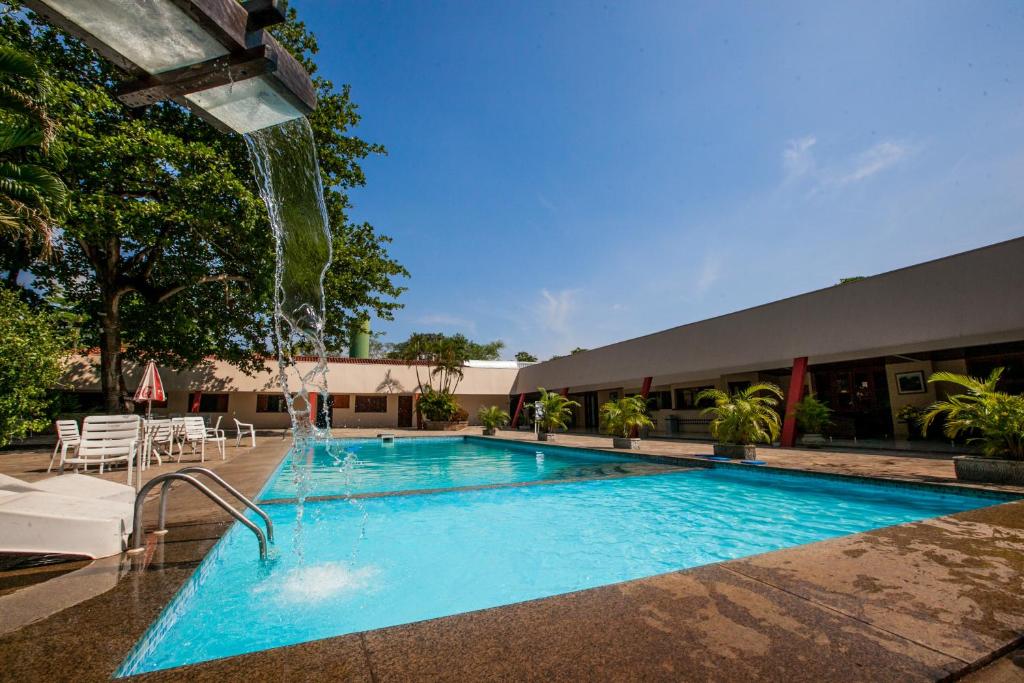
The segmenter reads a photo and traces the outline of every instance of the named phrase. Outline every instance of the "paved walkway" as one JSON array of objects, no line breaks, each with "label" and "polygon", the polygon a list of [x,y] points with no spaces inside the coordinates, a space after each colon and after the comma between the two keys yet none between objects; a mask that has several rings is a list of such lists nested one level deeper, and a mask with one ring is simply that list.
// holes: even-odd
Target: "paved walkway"
[{"label": "paved walkway", "polygon": [[[1014,502],[937,519],[876,530],[734,561],[497,608],[271,650],[143,676],[153,680],[267,681],[546,680],[880,681],[931,680],[955,677],[983,666],[1024,634],[1024,502]],[[145,555],[85,566],[78,571],[110,579],[89,597],[81,580],[39,582],[22,572],[0,572],[0,602],[33,587],[59,607],[60,597],[83,587],[72,605],[45,610],[35,621],[4,630],[4,620],[25,616],[0,606],[0,680],[105,680],[228,526],[230,519],[193,490],[174,491],[169,533],[161,543],[150,537]],[[760,456],[774,466],[889,477],[947,484],[954,482],[950,461],[892,455],[767,449]],[[229,459],[212,463],[221,474],[248,495],[254,495],[285,452],[287,442],[263,436],[256,449],[229,449]],[[0,453],[0,471],[30,478],[45,470],[48,453]],[[648,441],[643,452],[682,459],[711,451],[706,444]],[[610,445],[598,436],[558,436],[556,444],[584,446]],[[971,680],[994,681],[1010,670],[1004,658]],[[381,430],[339,431],[338,435],[374,435]],[[529,439],[531,434],[503,432],[502,436]]]}]

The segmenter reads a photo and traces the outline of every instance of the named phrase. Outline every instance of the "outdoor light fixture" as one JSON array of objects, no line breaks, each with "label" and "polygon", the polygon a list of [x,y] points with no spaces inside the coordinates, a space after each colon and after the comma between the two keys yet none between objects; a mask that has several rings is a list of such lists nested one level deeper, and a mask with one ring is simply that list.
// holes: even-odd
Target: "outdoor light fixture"
[{"label": "outdoor light fixture", "polygon": [[315,90],[305,69],[263,29],[284,20],[284,0],[251,0],[241,3],[234,0],[25,0],[24,4],[47,21],[76,36],[135,79],[118,89],[118,99],[130,106],[145,106],[168,98],[184,105],[219,129],[247,133],[303,116],[316,108]]}]

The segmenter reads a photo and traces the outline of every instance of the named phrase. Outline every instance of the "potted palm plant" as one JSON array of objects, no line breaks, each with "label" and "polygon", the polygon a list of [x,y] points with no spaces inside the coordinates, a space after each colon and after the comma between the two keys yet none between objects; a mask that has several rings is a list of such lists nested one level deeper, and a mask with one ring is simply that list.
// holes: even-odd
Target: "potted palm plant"
[{"label": "potted palm plant", "polygon": [[810,394],[798,403],[795,408],[795,417],[797,425],[801,432],[801,445],[812,447],[819,447],[826,443],[822,431],[831,424],[831,415],[832,411],[826,404]]},{"label": "potted palm plant", "polygon": [[947,372],[936,372],[928,379],[929,383],[946,382],[964,388],[964,393],[949,396],[944,400],[933,403],[920,418],[921,430],[926,432],[931,423],[941,416],[945,417],[944,434],[952,440],[963,434],[968,434],[967,442],[979,446],[981,456],[965,455],[953,457],[957,479],[995,483],[1024,484],[1024,396],[998,391],[996,387],[1005,368],[995,368],[986,380]]},{"label": "potted palm plant", "polygon": [[452,431],[463,429],[468,426],[468,414],[461,409],[453,395],[446,392],[428,389],[421,396],[417,405],[425,420],[425,426],[427,430]]},{"label": "potted palm plant", "polygon": [[483,434],[487,436],[493,436],[498,428],[502,428],[509,423],[510,419],[509,413],[496,406],[481,407],[478,413],[478,418],[480,422],[484,427]]},{"label": "potted palm plant", "polygon": [[713,405],[702,410],[701,416],[711,416],[710,431],[717,442],[714,446],[715,455],[733,458],[756,459],[756,443],[770,443],[778,437],[780,429],[780,420],[776,407],[783,397],[781,389],[773,383],[757,383],[731,394],[718,389],[705,389],[696,396],[697,402],[710,401]]},{"label": "potted palm plant", "polygon": [[630,437],[634,430],[653,427],[653,423],[646,411],[646,400],[638,395],[607,402],[601,406],[601,421],[605,432],[613,435],[613,448],[634,449],[639,449],[640,438]]},{"label": "potted palm plant", "polygon": [[538,388],[541,395],[536,404],[535,421],[538,426],[538,441],[550,441],[550,433],[556,430],[566,430],[567,422],[571,416],[573,407],[580,407],[580,404],[554,392],[549,392],[543,388]]}]

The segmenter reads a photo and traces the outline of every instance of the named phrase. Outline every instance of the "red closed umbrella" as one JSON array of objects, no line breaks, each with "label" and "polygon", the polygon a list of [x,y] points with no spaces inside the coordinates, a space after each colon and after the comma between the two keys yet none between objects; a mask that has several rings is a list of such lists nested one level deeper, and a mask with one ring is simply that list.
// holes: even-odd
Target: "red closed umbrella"
[{"label": "red closed umbrella", "polygon": [[147,419],[151,416],[151,405],[153,401],[161,402],[166,400],[166,396],[160,376],[154,361],[150,361],[147,365],[142,378],[138,386],[134,395],[134,401],[140,401],[144,400],[148,402],[147,411]]}]

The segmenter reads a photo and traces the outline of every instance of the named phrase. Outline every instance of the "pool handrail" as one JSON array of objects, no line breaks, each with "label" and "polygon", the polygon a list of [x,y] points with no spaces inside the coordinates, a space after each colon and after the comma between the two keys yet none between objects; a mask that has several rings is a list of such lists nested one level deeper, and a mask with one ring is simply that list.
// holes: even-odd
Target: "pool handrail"
[{"label": "pool handrail", "polygon": [[[213,471],[206,467],[195,465],[178,469],[175,473],[186,474],[194,473],[204,475],[221,485],[227,492],[231,494],[240,502],[260,516],[266,524],[266,536],[269,543],[274,543],[274,531],[273,524],[268,514],[251,500]],[[165,480],[161,490],[159,506],[158,527],[157,532],[165,532],[166,506],[167,494],[173,480]]]},{"label": "pool handrail", "polygon": [[263,530],[232,507],[222,498],[193,476],[176,472],[172,472],[159,475],[143,485],[137,494],[134,509],[132,545],[128,552],[132,554],[143,551],[143,520],[142,509],[146,498],[151,490],[167,481],[178,480],[186,482],[190,484],[227,512],[238,521],[251,530],[257,537],[259,545],[260,559],[265,561],[268,557],[267,548],[267,540]]}]

